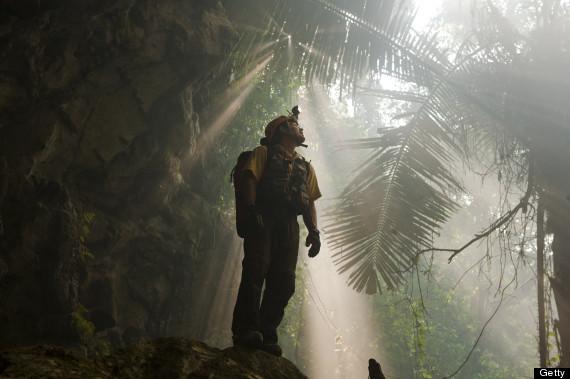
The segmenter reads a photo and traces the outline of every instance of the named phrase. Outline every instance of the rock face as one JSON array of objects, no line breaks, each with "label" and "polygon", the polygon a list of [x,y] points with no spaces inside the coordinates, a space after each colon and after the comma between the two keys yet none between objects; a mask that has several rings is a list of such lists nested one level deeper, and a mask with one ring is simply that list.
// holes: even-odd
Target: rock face
[{"label": "rock face", "polygon": [[230,70],[225,63],[228,50],[236,36],[221,4],[200,0],[62,0],[43,2],[32,0],[6,0],[0,6],[0,254],[0,346],[43,342],[60,343],[90,342],[97,334],[118,347],[148,337],[179,334],[188,323],[188,295],[196,288],[195,277],[203,258],[213,250],[229,252],[234,240],[232,229],[224,224],[201,189],[200,176],[181,172],[193,159],[200,128],[200,114],[217,88],[226,85]]},{"label": "rock face", "polygon": [[179,379],[202,378],[229,379],[302,379],[306,378],[292,363],[283,358],[278,358],[261,351],[255,351],[233,348],[222,350],[211,348],[202,343],[181,339],[159,339],[152,343],[142,343],[104,358],[93,360],[82,359],[61,348],[42,346],[0,352],[0,378],[47,378],[65,379],[94,378],[152,379],[157,378]]}]

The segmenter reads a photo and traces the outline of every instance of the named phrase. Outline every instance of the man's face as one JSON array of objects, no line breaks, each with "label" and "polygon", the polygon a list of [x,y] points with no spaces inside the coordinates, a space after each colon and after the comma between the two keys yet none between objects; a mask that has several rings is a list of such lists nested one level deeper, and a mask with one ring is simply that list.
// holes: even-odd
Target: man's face
[{"label": "man's face", "polygon": [[305,137],[303,133],[303,129],[296,123],[292,122],[289,122],[289,126],[291,135],[296,141],[298,144],[302,144],[305,140]]}]

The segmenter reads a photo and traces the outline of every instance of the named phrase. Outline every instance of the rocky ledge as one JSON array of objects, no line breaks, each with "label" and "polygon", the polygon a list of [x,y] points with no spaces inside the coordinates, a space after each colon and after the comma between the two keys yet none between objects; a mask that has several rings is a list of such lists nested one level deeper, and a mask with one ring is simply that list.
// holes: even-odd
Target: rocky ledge
[{"label": "rocky ledge", "polygon": [[229,348],[222,350],[210,347],[204,343],[178,338],[164,338],[149,342],[141,343],[104,357],[89,359],[83,358],[63,348],[43,345],[0,351],[0,378],[30,379],[35,378],[49,379],[54,378],[70,379],[81,378],[95,378],[148,379],[152,378],[177,379],[203,378],[214,379],[300,379],[307,378],[289,361],[283,358],[278,358],[261,351],[246,350],[241,348]]}]

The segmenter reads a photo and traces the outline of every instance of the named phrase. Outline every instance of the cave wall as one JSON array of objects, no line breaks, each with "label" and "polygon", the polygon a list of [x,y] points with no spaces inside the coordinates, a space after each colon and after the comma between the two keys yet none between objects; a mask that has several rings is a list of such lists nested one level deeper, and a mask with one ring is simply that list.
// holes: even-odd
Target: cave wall
[{"label": "cave wall", "polygon": [[45,342],[73,343],[97,334],[117,345],[129,344],[141,338],[184,333],[191,319],[189,294],[196,292],[196,275],[211,250],[226,251],[235,244],[234,232],[201,191],[200,174],[186,175],[180,169],[193,159],[201,129],[200,118],[210,100],[227,82],[230,70],[224,62],[237,35],[220,3],[201,0],[84,0],[60,0],[48,2],[8,0],[0,4],[0,278],[0,346]]}]

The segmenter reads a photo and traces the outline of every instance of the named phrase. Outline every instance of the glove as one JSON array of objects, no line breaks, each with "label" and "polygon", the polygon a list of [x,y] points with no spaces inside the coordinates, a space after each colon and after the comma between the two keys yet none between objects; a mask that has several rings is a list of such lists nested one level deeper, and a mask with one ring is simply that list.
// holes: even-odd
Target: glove
[{"label": "glove", "polygon": [[321,247],[320,234],[319,230],[315,228],[310,230],[308,236],[307,235],[305,246],[307,247],[311,246],[309,250],[308,256],[312,258],[318,255],[319,252]]},{"label": "glove", "polygon": [[248,231],[250,233],[259,233],[264,229],[264,225],[263,218],[261,214],[255,205],[250,205],[248,209],[247,219]]}]

